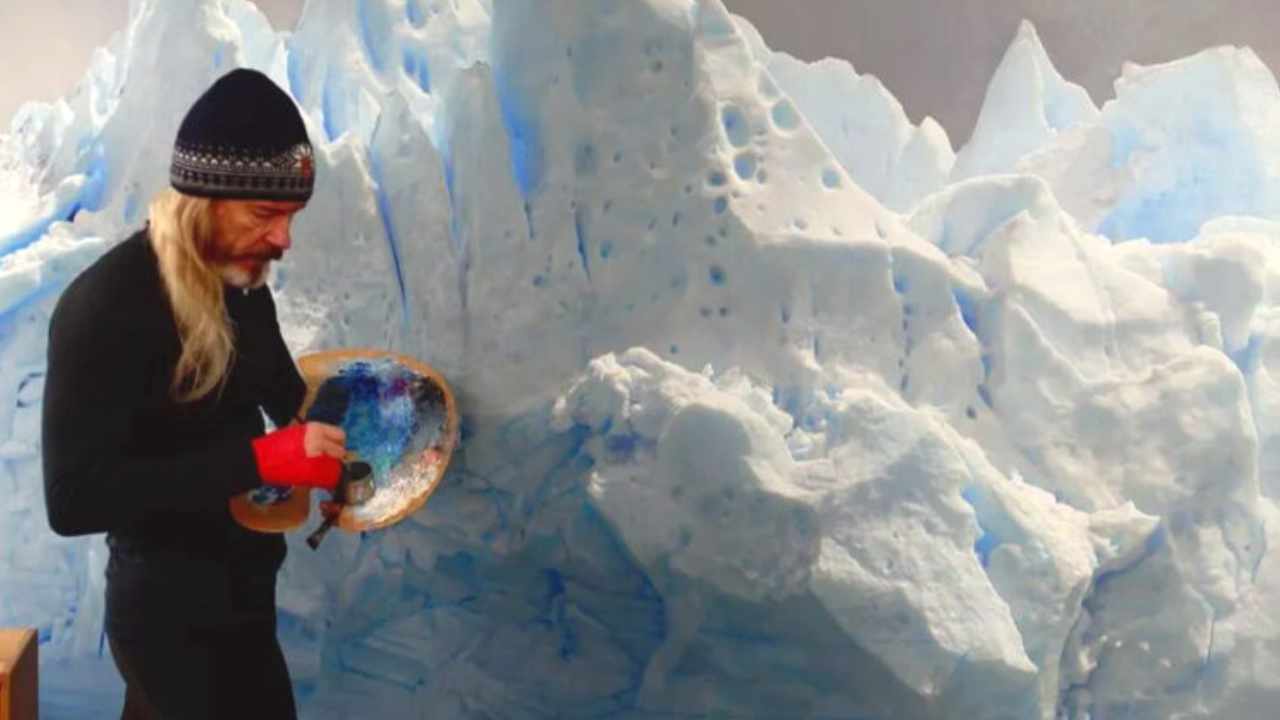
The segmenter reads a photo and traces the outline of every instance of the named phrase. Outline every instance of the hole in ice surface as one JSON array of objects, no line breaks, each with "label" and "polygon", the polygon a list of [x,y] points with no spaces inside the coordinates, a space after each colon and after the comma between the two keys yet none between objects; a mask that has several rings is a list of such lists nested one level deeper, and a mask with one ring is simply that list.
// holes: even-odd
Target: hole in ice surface
[{"label": "hole in ice surface", "polygon": [[579,176],[587,176],[595,174],[597,167],[596,151],[593,145],[588,142],[579,146],[575,152],[575,170]]},{"label": "hole in ice surface", "polygon": [[543,275],[539,274],[534,276],[532,280],[532,284],[536,287],[542,287],[546,285],[546,280]]},{"label": "hole in ice surface", "polygon": [[828,189],[834,189],[840,186],[841,183],[840,176],[837,170],[833,168],[825,168],[822,174],[822,185]]},{"label": "hole in ice surface", "polygon": [[407,0],[406,5],[406,18],[411,25],[416,28],[422,28],[426,23],[426,18],[421,5],[421,0]]},{"label": "hole in ice surface", "polygon": [[734,147],[745,147],[749,140],[750,130],[745,115],[737,106],[729,105],[722,110],[722,124],[728,139]]},{"label": "hole in ice surface", "polygon": [[728,204],[728,199],[722,196],[717,198],[714,202],[713,206],[714,212],[718,215],[722,214],[727,210]]},{"label": "hole in ice surface", "polygon": [[756,174],[758,167],[758,161],[754,154],[750,152],[745,152],[737,155],[734,161],[734,166],[736,174],[743,180],[749,180]]},{"label": "hole in ice surface", "polygon": [[775,126],[781,129],[788,130],[796,128],[799,123],[799,117],[793,104],[788,99],[782,99],[772,107],[772,116]]},{"label": "hole in ice surface", "polygon": [[725,285],[726,277],[725,272],[719,265],[712,265],[709,270],[709,276],[710,280],[714,285],[721,286]]},{"label": "hole in ice surface", "polygon": [[988,387],[984,384],[981,384],[977,386],[976,390],[980,398],[987,407],[994,408],[993,401]]},{"label": "hole in ice surface", "polygon": [[729,313],[729,309],[726,307],[719,307],[719,315],[722,317],[727,317]]},{"label": "hole in ice surface", "polygon": [[727,182],[727,177],[722,171],[713,171],[708,178],[708,184],[713,187],[723,187]]}]

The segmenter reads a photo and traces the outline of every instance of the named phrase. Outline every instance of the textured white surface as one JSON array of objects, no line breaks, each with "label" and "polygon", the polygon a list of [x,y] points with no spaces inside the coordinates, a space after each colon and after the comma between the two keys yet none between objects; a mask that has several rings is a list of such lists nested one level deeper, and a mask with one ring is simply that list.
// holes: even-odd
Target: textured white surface
[{"label": "textured white surface", "polygon": [[712,712],[741,717],[1230,718],[1264,716],[1278,699],[1275,542],[1280,274],[1275,206],[1275,81],[1247,50],[1215,49],[1163,66],[1126,69],[1116,100],[1095,109],[1055,73],[1030,25],[1017,37],[993,84],[978,134],[957,153],[928,122],[914,128],[885,89],[844,65],[804,65],[777,54],[716,0],[429,2],[425,0],[334,0],[310,4],[295,34],[279,36],[239,0],[137,2],[127,32],[99,55],[78,95],[56,105],[31,105],[0,155],[19,219],[0,243],[0,449],[0,623],[40,626],[43,658],[86,680],[55,690],[48,702],[89,717],[116,680],[101,647],[102,539],[61,539],[48,532],[40,496],[38,419],[47,312],[68,278],[139,223],[145,199],[164,184],[169,139],[197,92],[232,65],[255,64],[291,91],[306,112],[319,163],[316,197],[295,223],[296,244],[271,277],[293,351],[371,345],[417,356],[448,377],[464,414],[463,445],[440,489],[422,510],[389,530],[333,538],[314,554],[295,538],[280,583],[281,632],[305,716],[661,717]]}]

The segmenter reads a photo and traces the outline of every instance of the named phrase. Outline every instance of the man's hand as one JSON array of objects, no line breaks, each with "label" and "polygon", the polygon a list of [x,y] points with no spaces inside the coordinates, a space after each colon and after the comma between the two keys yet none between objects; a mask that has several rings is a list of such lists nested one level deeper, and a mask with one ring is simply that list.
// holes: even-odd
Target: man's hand
[{"label": "man's hand", "polygon": [[[340,428],[326,423],[312,422],[308,426],[304,442],[308,455],[326,454],[340,459],[345,456],[345,432]],[[341,504],[330,501],[323,501],[318,505],[322,517],[327,518],[340,514],[343,508]],[[303,421],[295,417],[295,424]],[[334,455],[335,449],[338,454]]]},{"label": "man's hand", "polygon": [[339,427],[321,422],[307,422],[304,440],[304,451],[309,458],[324,454],[342,460],[345,455],[345,432]]},{"label": "man's hand", "polygon": [[345,448],[345,433],[338,427],[321,423],[309,422],[301,425],[294,424],[254,439],[252,445],[260,476],[265,484],[315,487],[334,492],[340,479]]}]

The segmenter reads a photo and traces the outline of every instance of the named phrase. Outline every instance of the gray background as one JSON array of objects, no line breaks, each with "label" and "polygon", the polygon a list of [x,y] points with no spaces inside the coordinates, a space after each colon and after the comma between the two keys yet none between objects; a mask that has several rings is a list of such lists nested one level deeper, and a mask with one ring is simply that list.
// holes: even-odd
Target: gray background
[{"label": "gray background", "polygon": [[[1058,70],[1068,79],[1085,86],[1097,105],[1113,96],[1112,84],[1125,60],[1146,64],[1176,59],[1212,45],[1251,45],[1272,69],[1280,62],[1280,4],[1271,0],[1070,0],[725,0],[730,9],[757,24],[769,46],[811,60],[831,55],[848,59],[859,73],[873,73],[896,95],[914,122],[929,114],[941,122],[957,147],[967,140],[992,73],[1023,17],[1033,22]],[[24,100],[53,100],[67,93],[86,71],[91,51],[127,24],[127,0],[0,0],[0,47],[5,61],[0,64],[0,132],[7,132],[13,113]],[[277,29],[295,26],[303,0],[257,0]]]}]

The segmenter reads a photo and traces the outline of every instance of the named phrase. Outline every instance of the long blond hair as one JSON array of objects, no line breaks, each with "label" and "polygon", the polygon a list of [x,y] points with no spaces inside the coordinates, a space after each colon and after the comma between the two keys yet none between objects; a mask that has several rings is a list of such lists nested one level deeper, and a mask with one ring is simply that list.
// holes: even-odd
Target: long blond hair
[{"label": "long blond hair", "polygon": [[225,310],[223,280],[217,270],[203,258],[213,240],[214,223],[211,199],[186,195],[171,188],[164,188],[149,205],[150,241],[158,259],[160,273],[177,326],[182,350],[170,383],[169,393],[178,403],[198,400],[217,388],[222,393],[234,353],[234,332]]}]

